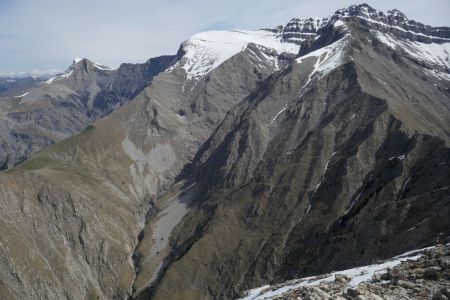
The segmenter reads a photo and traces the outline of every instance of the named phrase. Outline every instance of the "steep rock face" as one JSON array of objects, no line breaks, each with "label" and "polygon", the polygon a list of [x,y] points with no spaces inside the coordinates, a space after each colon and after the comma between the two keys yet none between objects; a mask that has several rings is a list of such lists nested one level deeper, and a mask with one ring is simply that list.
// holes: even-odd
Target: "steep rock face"
[{"label": "steep rock face", "polygon": [[[151,84],[132,101],[106,117],[86,128],[83,132],[42,151],[17,167],[1,174],[2,206],[2,219],[8,226],[4,227],[6,232],[1,238],[2,245],[11,245],[2,256],[2,292],[15,298],[41,299],[46,297],[56,299],[67,297],[82,299],[89,297],[104,299],[126,299],[136,290],[147,286],[150,265],[145,262],[147,258],[154,262],[146,251],[141,257],[133,250],[144,236],[151,239],[152,233],[147,230],[140,232],[158,211],[164,211],[166,203],[168,207],[180,208],[178,218],[183,217],[184,207],[167,197],[168,201],[157,201],[159,195],[168,190],[180,170],[193,156],[231,107],[242,101],[255,87],[278,67],[282,67],[286,62],[276,54],[275,50],[253,44],[249,45],[198,80],[189,78],[182,66],[177,65],[154,77]],[[48,276],[40,281],[34,280],[35,268],[34,260],[45,263]],[[42,244],[59,245],[58,251],[43,250]],[[30,234],[20,237],[10,234],[23,230]],[[15,243],[20,243],[23,251],[15,251]],[[30,187],[24,187],[26,181],[30,179]],[[145,249],[146,245],[141,244],[138,249]],[[162,243],[157,249],[165,250]],[[25,212],[21,205],[29,207]],[[10,207],[9,202],[17,203]]]},{"label": "steep rock face", "polygon": [[[432,68],[406,51],[390,47],[378,34],[393,34],[389,31],[372,31],[369,23],[355,16],[346,16],[324,26],[318,32],[321,36],[301,50],[301,56],[286,68],[267,79],[247,100],[230,112],[222,123],[197,154],[193,164],[182,173],[195,183],[203,196],[191,205],[191,210],[176,228],[171,239],[172,253],[176,258],[166,268],[157,285],[150,293],[155,299],[233,298],[240,291],[266,283],[367,263],[435,242],[437,235],[450,235],[448,219],[450,214],[449,173],[449,81],[443,76],[428,71]],[[419,43],[423,47],[432,43],[446,47],[441,41],[418,42],[406,39],[398,43]],[[445,70],[449,60],[433,64]]]},{"label": "steep rock face", "polygon": [[0,104],[1,113],[0,118],[0,169],[9,168],[25,160],[38,151],[54,143],[70,136],[80,131],[97,119],[105,116],[132,99],[145,88],[154,76],[169,67],[175,60],[175,55],[151,59],[143,64],[123,64],[116,71],[85,59],[78,59],[62,74],[51,78],[46,81],[31,85],[26,91],[18,95],[1,99]]},{"label": "steep rock face", "polygon": [[422,38],[436,40],[444,40],[448,41],[450,38],[450,31],[449,27],[432,27],[413,20],[408,19],[403,13],[396,9],[391,10],[386,13],[375,9],[366,4],[359,5],[353,5],[345,9],[341,9],[335,12],[335,14],[329,19],[332,21],[344,17],[355,17],[361,19],[366,23],[370,23],[372,27],[384,30],[394,31],[406,38],[411,39]]},{"label": "steep rock face", "polygon": [[307,39],[314,38],[317,34],[318,29],[325,23],[327,22],[327,19],[313,18],[309,18],[305,19],[301,18],[294,18],[283,27],[281,31],[281,35],[284,40],[300,44]]},{"label": "steep rock face", "polygon": [[128,253],[133,249],[134,237],[123,233],[138,233],[135,216],[139,212],[133,211],[126,198],[120,197],[97,175],[92,175],[67,165],[58,165],[54,163],[52,168],[35,173],[16,170],[0,174],[1,186],[1,207],[3,212],[1,220],[1,254],[0,269],[1,279],[0,298],[8,299],[124,299],[129,292],[129,286],[134,276],[130,258]]}]

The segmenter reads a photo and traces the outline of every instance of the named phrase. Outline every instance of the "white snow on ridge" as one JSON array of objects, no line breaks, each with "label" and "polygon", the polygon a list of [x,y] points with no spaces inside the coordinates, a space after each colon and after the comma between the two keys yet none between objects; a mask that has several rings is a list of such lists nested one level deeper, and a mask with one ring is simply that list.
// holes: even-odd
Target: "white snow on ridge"
[{"label": "white snow on ridge", "polygon": [[361,16],[356,16],[357,18],[362,19],[370,23],[381,25],[381,26],[391,28],[408,33],[409,34],[431,38],[437,39],[450,41],[450,39],[436,36],[429,36],[418,32],[410,31],[412,30],[407,30],[398,26],[391,25],[378,21],[374,20],[370,18],[360,17]]},{"label": "white snow on ridge", "polygon": [[315,63],[314,68],[310,74],[308,79],[302,89],[306,87],[317,73],[321,77],[323,77],[334,69],[340,66],[346,62],[345,60],[344,49],[347,42],[347,34],[346,36],[335,42],[327,46],[314,51],[296,59],[296,63],[302,63],[303,60],[310,57],[316,57],[317,59]]},{"label": "white snow on ridge", "polygon": [[356,287],[363,282],[370,282],[371,278],[376,274],[383,274],[387,272],[388,268],[392,268],[400,264],[405,261],[412,260],[416,260],[420,258],[425,250],[431,249],[435,247],[428,247],[418,250],[410,251],[378,264],[371,265],[349,269],[328,274],[326,277],[318,276],[313,276],[286,282],[285,285],[281,285],[277,287],[271,287],[268,285],[247,291],[247,295],[239,300],[256,300],[273,299],[283,294],[302,287],[319,285],[322,282],[331,282],[335,281],[335,276],[339,274],[352,276],[352,278],[348,284],[348,287]]},{"label": "white snow on ridge", "polygon": [[250,42],[264,47],[273,49],[279,54],[284,52],[293,53],[298,53],[300,47],[295,44],[282,41],[278,34],[269,31],[261,30],[252,31],[240,30],[232,31],[209,31],[196,34],[182,44],[186,53],[181,62],[182,68],[186,71],[188,79],[202,77],[236,54],[245,49]]},{"label": "white snow on ridge", "polygon": [[21,98],[27,95],[28,95],[29,92],[25,92],[24,94],[16,96],[13,97],[17,98]]},{"label": "white snow on ridge", "polygon": [[[101,64],[96,62],[92,62],[93,66],[98,69],[101,70],[111,71],[115,70],[115,69],[108,66],[104,65]],[[77,64],[83,60],[85,58],[75,57],[73,60],[73,64]]]},{"label": "white snow on ridge", "polygon": [[342,20],[340,19],[338,20],[333,23],[333,27],[336,28],[342,27],[347,28],[346,23]]},{"label": "white snow on ridge", "polygon": [[280,114],[282,114],[286,109],[287,111],[287,104],[286,104],[283,109],[280,110],[271,121],[270,124],[271,124],[277,119]]},{"label": "white snow on ridge", "polygon": [[436,43],[423,43],[415,41],[407,41],[394,38],[391,34],[384,33],[377,31],[372,31],[372,33],[376,39],[393,49],[397,49],[398,48],[403,50],[410,56],[418,60],[425,61],[429,63],[438,65],[442,66],[446,68],[450,68],[450,42],[440,44]]},{"label": "white snow on ridge", "polygon": [[44,82],[47,84],[50,84],[55,81],[59,79],[68,78],[73,73],[73,69],[71,70],[70,71],[57,76],[51,78]]},{"label": "white snow on ridge", "polygon": [[114,69],[107,66],[103,65],[93,62],[94,67],[100,70],[113,71]]}]

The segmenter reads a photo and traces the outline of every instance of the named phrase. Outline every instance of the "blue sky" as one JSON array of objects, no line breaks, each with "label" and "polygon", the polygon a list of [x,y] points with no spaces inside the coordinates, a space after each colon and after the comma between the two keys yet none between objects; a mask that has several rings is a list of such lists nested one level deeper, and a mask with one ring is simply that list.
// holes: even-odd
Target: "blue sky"
[{"label": "blue sky", "polygon": [[[0,0],[0,74],[17,73],[25,71],[36,73],[64,69],[70,64],[73,57],[84,57],[116,68],[121,62],[142,62],[153,56],[176,53],[180,43],[194,33],[207,30],[228,29],[254,29],[287,23],[292,17],[327,16],[333,13],[336,9],[360,2],[341,0],[274,0],[270,1],[254,0],[235,0],[221,1],[193,0],[187,1],[175,0],[10,0]],[[449,25],[450,0],[430,0],[426,1],[404,0],[364,1],[377,9],[385,10],[396,8],[404,12],[408,17],[427,24],[438,26]]]}]

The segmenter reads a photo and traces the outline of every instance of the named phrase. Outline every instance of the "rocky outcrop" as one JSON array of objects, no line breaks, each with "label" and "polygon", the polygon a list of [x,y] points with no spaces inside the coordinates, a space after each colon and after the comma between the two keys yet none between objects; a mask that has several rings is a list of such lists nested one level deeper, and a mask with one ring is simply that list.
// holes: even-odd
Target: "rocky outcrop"
[{"label": "rocky outcrop", "polygon": [[284,26],[280,32],[281,35],[284,40],[300,44],[304,41],[308,39],[312,39],[317,36],[318,29],[325,23],[327,22],[327,19],[313,18],[309,18],[305,19],[301,18],[294,18]]},{"label": "rocky outcrop", "polygon": [[378,29],[392,31],[400,35],[404,38],[412,39],[437,41],[449,41],[450,37],[450,28],[446,27],[432,27],[413,20],[408,19],[403,13],[396,9],[391,10],[386,13],[375,9],[366,4],[362,4],[360,5],[353,5],[347,8],[338,10],[330,19],[332,21],[348,17],[355,17],[360,19],[367,23],[370,23],[370,26]]},{"label": "rocky outcrop", "polygon": [[413,252],[400,258],[395,258],[383,263],[334,273],[315,276],[261,289],[250,291],[248,296],[242,299],[248,300],[257,299],[274,299],[285,300],[308,299],[369,299],[373,300],[390,299],[447,299],[450,295],[450,291],[448,287],[450,283],[449,279],[450,253],[448,245],[439,245],[425,250]]}]

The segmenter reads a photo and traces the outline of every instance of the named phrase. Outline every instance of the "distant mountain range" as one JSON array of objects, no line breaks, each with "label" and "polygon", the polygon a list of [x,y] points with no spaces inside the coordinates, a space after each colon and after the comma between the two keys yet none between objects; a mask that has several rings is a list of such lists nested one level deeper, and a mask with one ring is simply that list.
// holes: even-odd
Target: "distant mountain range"
[{"label": "distant mountain range", "polygon": [[409,19],[398,10],[381,12],[363,3],[339,10],[327,18],[293,19],[284,26],[258,30],[211,31],[199,33],[182,43],[177,54],[153,58],[142,64],[123,64],[115,70],[84,59],[77,60],[63,73],[45,80],[25,79],[17,83],[0,81],[0,248],[0,299],[232,299],[244,296],[245,291],[264,285],[375,263],[410,250],[450,241],[450,27],[431,27]]}]

